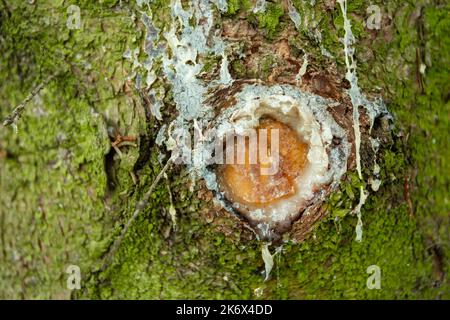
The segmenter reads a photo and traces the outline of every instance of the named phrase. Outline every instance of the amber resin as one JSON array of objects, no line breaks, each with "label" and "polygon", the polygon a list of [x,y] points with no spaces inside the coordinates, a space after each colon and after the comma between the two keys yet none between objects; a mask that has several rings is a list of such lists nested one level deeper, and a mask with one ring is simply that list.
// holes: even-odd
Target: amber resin
[{"label": "amber resin", "polygon": [[[298,191],[295,181],[307,163],[308,144],[302,141],[296,132],[289,126],[272,118],[262,118],[256,130],[267,129],[267,153],[270,157],[271,137],[271,130],[277,129],[279,137],[279,164],[274,174],[270,175],[264,174],[261,169],[271,165],[265,162],[258,156],[256,164],[250,164],[249,157],[249,142],[246,140],[245,160],[245,164],[224,164],[221,170],[221,180],[223,188],[229,199],[239,203],[251,205],[255,207],[262,207],[293,195]],[[260,143],[258,134],[258,149]]]}]

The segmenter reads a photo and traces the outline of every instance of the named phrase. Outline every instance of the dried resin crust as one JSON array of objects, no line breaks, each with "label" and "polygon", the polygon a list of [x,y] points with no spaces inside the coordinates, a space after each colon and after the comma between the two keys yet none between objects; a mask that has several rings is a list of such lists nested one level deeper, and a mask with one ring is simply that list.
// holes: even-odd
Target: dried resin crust
[{"label": "dried resin crust", "polygon": [[[225,210],[234,214],[263,241],[279,241],[282,235],[292,229],[292,225],[302,221],[302,217],[314,216],[329,193],[336,188],[343,175],[352,165],[352,130],[351,123],[339,119],[339,115],[343,115],[341,107],[352,108],[347,102],[338,102],[313,93],[305,92],[294,86],[287,84],[268,85],[259,81],[240,81],[227,88],[212,93],[208,102],[216,113],[213,123],[215,139],[225,139],[228,132],[243,132],[247,129],[279,130],[279,169],[274,175],[262,175],[258,173],[265,164],[261,161],[252,164],[248,163],[248,143],[246,153],[246,161],[240,164],[232,163],[220,164],[208,167],[212,174],[206,176],[207,184],[221,202]],[[307,219],[314,222],[319,219]]]}]

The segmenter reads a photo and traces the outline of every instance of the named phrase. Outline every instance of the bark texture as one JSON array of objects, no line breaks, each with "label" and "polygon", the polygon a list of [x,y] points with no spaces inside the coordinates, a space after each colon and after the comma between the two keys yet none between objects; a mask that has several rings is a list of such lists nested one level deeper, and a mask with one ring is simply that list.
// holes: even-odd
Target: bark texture
[{"label": "bark texture", "polygon": [[[55,76],[26,106],[17,124],[18,132],[0,126],[0,298],[198,299],[227,298],[231,299],[376,298],[450,298],[449,268],[450,246],[449,195],[450,149],[448,135],[450,107],[450,6],[447,1],[348,1],[348,12],[357,41],[356,48],[360,86],[370,98],[382,97],[394,117],[394,127],[380,119],[373,127],[382,142],[377,158],[372,154],[368,137],[363,138],[362,148],[363,175],[371,177],[374,158],[380,166],[381,187],[377,192],[371,191],[368,179],[360,181],[356,172],[349,171],[337,192],[333,193],[322,210],[323,217],[308,234],[300,229],[299,243],[287,242],[274,257],[275,265],[269,280],[264,282],[261,243],[232,215],[218,214],[211,194],[199,183],[191,188],[190,179],[182,166],[171,165],[109,261],[104,259],[138,204],[165,163],[160,154],[168,153],[154,142],[159,128],[174,119],[176,112],[170,86],[159,76],[154,84],[164,102],[161,121],[153,116],[146,88],[136,89],[137,77],[147,76],[143,67],[146,30],[140,16],[146,11],[160,28],[170,23],[170,0],[145,1],[105,0],[96,2],[55,0],[29,1],[1,0],[0,5],[0,119],[4,119],[40,84]],[[287,1],[268,1],[265,13],[253,13],[251,0],[231,0],[226,13],[216,12],[217,26],[232,46],[228,53],[231,73],[235,79],[258,79],[268,82],[290,82],[307,52],[311,66],[303,84],[313,87],[331,97],[338,98],[335,88],[346,87],[344,56],[340,39],[344,35],[342,14],[336,1],[292,1],[303,19],[298,31],[288,16]],[[356,217],[350,213],[357,203],[361,183],[371,193],[362,210],[364,229],[363,242],[355,242]],[[370,4],[377,4],[382,12],[381,30],[369,30],[364,24],[370,16],[367,9]],[[68,290],[66,269],[71,264],[81,268],[81,290]],[[381,290],[369,290],[366,285],[370,265],[378,265],[381,270]],[[205,57],[204,80],[218,72],[219,57]],[[67,22],[72,16],[69,5],[80,7],[81,29],[69,28]],[[177,227],[173,226],[170,207],[176,209]],[[320,42],[314,30],[321,30]]]}]

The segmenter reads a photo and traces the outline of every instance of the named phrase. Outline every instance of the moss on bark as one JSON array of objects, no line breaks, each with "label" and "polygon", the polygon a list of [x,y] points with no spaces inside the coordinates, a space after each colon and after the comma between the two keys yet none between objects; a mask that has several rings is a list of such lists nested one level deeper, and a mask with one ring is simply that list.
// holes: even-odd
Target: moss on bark
[{"label": "moss on bark", "polygon": [[[18,125],[18,134],[5,127],[0,127],[0,298],[288,298],[449,298],[449,219],[448,178],[450,154],[448,143],[450,83],[450,38],[449,5],[438,1],[377,3],[383,11],[382,30],[371,31],[363,27],[367,4],[363,1],[349,1],[349,10],[357,38],[358,72],[362,89],[372,96],[381,95],[395,116],[394,141],[383,150],[381,166],[382,185],[377,193],[372,192],[363,209],[364,241],[354,242],[356,218],[348,213],[355,204],[359,181],[351,172],[328,202],[329,214],[304,243],[284,245],[282,252],[275,256],[275,266],[270,281],[263,282],[260,242],[242,242],[238,233],[222,234],[213,224],[201,218],[201,209],[212,204],[203,202],[185,186],[189,180],[184,168],[172,167],[153,194],[150,203],[135,221],[107,268],[101,271],[102,259],[161,167],[159,156],[162,151],[153,143],[160,123],[150,115],[146,101],[134,87],[133,73],[142,69],[123,57],[124,51],[142,48],[145,32],[139,17],[142,10],[152,10],[159,25],[167,23],[168,1],[153,1],[149,9],[137,7],[134,1],[79,2],[82,26],[78,31],[67,29],[67,7],[76,1],[39,1],[34,4],[1,1],[0,72],[1,119],[5,118],[30,90],[52,73],[59,74],[28,106]],[[303,17],[316,21],[322,36],[321,45],[335,57],[341,74],[345,74],[342,49],[339,39],[343,34],[341,12],[329,0],[313,5],[300,1],[293,1]],[[246,19],[266,30],[266,42],[291,23],[286,13],[277,14],[282,6],[274,5],[275,16],[249,13],[251,6],[245,1],[232,1],[226,17],[233,19]],[[305,27],[294,40],[320,59],[325,59],[309,29]],[[70,291],[66,286],[68,264],[81,266],[82,290]],[[377,264],[382,272],[381,290],[368,290],[366,268]],[[137,137],[137,147],[123,146],[121,158],[110,145],[118,134]],[[178,228],[173,231],[168,210],[172,201],[178,212]],[[170,88],[166,88],[164,116],[172,117]],[[137,50],[137,61],[144,61],[143,50]],[[418,73],[421,63],[427,65],[424,74]],[[210,59],[213,65],[220,60]]]}]

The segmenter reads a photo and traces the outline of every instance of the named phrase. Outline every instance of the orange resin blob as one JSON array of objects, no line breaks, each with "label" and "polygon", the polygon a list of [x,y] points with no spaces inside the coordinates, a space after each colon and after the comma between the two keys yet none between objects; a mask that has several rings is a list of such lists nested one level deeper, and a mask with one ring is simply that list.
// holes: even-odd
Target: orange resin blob
[{"label": "orange resin blob", "polygon": [[270,163],[262,163],[258,153],[256,164],[251,164],[249,160],[249,144],[247,139],[245,147],[245,162],[239,165],[235,160],[234,164],[226,164],[222,166],[220,177],[221,184],[229,200],[240,203],[260,207],[269,204],[281,199],[295,194],[296,190],[295,178],[301,173],[307,162],[308,144],[303,142],[292,128],[278,121],[271,118],[260,119],[259,126],[256,128],[258,132],[258,145],[257,150],[259,150],[259,130],[263,129],[267,129],[267,155],[270,155],[271,145],[271,130],[278,129],[279,139],[279,163],[278,168],[273,175],[266,175],[262,174],[261,169],[271,167]]}]

